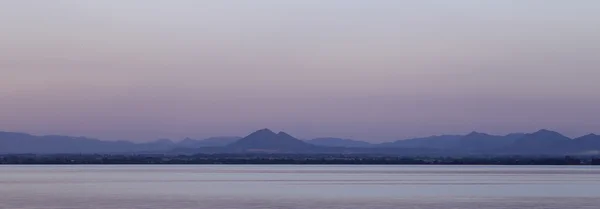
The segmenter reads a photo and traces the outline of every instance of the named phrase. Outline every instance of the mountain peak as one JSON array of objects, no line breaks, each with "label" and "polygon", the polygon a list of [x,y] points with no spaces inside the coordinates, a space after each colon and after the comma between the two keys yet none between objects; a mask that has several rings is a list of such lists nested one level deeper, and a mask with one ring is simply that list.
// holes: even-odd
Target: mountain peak
[{"label": "mountain peak", "polygon": [[536,132],[533,134],[558,134],[558,132],[553,131],[546,129],[541,129]]},{"label": "mountain peak", "polygon": [[258,132],[270,132],[275,133],[273,131],[267,128],[264,128],[257,131]]},{"label": "mountain peak", "polygon": [[572,139],[557,132],[544,129],[542,129],[534,133],[531,133],[519,138],[513,146],[519,148],[517,149],[533,151],[532,150],[540,151],[549,152],[549,150],[556,150],[565,143],[569,142]]},{"label": "mountain peak", "polygon": [[565,136],[557,132],[545,129],[542,129],[538,131],[533,133],[529,134],[530,135],[538,137],[565,137]]},{"label": "mountain peak", "polygon": [[542,129],[534,133],[528,134],[531,136],[538,138],[564,138],[571,139],[557,132],[545,129]]},{"label": "mountain peak", "polygon": [[311,148],[312,146],[284,132],[280,132],[277,134],[268,129],[261,129],[241,139],[234,143],[229,145],[229,147],[239,148],[244,149],[256,149],[261,150],[264,152],[280,152],[300,150]]},{"label": "mountain peak", "polygon": [[593,139],[600,138],[600,136],[593,133],[589,133],[591,134],[588,134],[584,136],[582,136],[576,139]]},{"label": "mountain peak", "polygon": [[477,132],[475,131],[472,132],[466,135],[466,137],[481,136],[489,136],[489,134]]},{"label": "mountain peak", "polygon": [[249,135],[260,135],[265,136],[270,135],[268,136],[275,135],[276,135],[276,133],[267,128],[263,129],[261,129],[256,131]]}]

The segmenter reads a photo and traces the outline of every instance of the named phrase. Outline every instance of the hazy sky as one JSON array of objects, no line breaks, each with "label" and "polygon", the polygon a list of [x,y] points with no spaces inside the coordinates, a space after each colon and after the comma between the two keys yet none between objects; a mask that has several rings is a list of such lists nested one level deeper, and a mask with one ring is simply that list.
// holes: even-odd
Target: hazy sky
[{"label": "hazy sky", "polygon": [[267,127],[303,138],[331,136],[380,141],[437,134],[467,133],[474,130],[496,134],[534,131],[541,128],[553,129],[575,137],[600,130],[600,1],[472,0],[437,1],[271,0],[250,1],[218,0],[4,0],[0,2],[0,130],[45,134],[81,135],[109,139],[152,140],[158,138],[204,137],[226,135],[244,135],[254,130]]}]

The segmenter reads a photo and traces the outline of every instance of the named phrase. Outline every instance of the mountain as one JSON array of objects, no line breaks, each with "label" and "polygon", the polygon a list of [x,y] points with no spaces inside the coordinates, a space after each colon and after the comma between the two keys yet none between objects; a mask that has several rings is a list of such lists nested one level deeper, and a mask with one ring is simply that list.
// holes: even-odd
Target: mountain
[{"label": "mountain", "polygon": [[307,151],[311,149],[315,148],[315,146],[295,138],[288,134],[283,132],[275,133],[268,129],[262,129],[251,134],[231,144],[226,147],[230,150],[240,151],[263,152],[275,153],[280,152],[296,152]]},{"label": "mountain", "polygon": [[526,134],[508,146],[505,150],[510,153],[517,154],[567,154],[573,152],[572,148],[573,140],[557,132],[552,131],[543,129],[534,133]]},{"label": "mountain", "polygon": [[464,136],[458,135],[441,135],[439,136],[433,136],[421,138],[417,138],[401,140],[385,143],[379,144],[378,147],[384,147],[405,148],[417,148],[440,149],[450,149],[457,146],[460,140]]},{"label": "mountain", "polygon": [[139,151],[161,151],[174,149],[178,145],[172,141],[168,139],[158,139],[158,140],[150,142],[133,144],[131,150],[132,152]]},{"label": "mountain", "polygon": [[587,155],[600,154],[600,136],[591,134],[574,139],[569,138],[557,132],[543,129],[534,133],[524,134],[511,134],[504,136],[497,136],[484,133],[473,132],[463,136],[459,135],[445,135],[411,139],[379,144],[373,144],[354,140],[334,138],[317,138],[306,142],[298,139],[284,132],[276,133],[268,129],[262,129],[243,138],[235,137],[215,137],[202,140],[185,139],[177,143],[167,139],[160,139],[155,141],[143,143],[135,143],[127,141],[102,141],[97,139],[54,135],[42,136],[36,136],[24,133],[0,132],[0,154],[23,154],[27,153],[42,154],[52,154],[61,153],[66,154],[121,153],[165,153],[176,154],[217,153],[241,153],[252,152],[275,153],[351,154],[413,155],[435,155],[439,156],[458,155]]},{"label": "mountain", "polygon": [[82,137],[74,137],[53,135],[45,136],[35,136],[22,133],[0,132],[0,153],[97,153],[126,152],[135,151],[136,144],[124,141],[103,141]]},{"label": "mountain", "polygon": [[584,154],[600,154],[600,135],[593,134],[590,134],[577,138],[573,140],[573,149],[577,150],[579,153]]},{"label": "mountain", "polygon": [[187,138],[183,140],[178,143],[177,144],[178,147],[189,148],[210,147],[223,147],[233,143],[242,138],[240,137],[213,137],[205,139],[199,140],[188,138]]},{"label": "mountain", "polygon": [[330,147],[370,147],[374,145],[372,144],[367,142],[348,139],[336,138],[327,137],[329,138],[317,138],[305,141],[307,142],[307,143],[319,146]]},{"label": "mountain", "polygon": [[103,141],[96,139],[81,137],[62,136],[58,135],[36,136],[22,133],[6,132],[0,132],[0,153],[36,153],[43,154],[60,153],[64,154],[79,153],[85,154],[94,153],[121,153],[144,152],[163,152],[177,147],[172,141],[165,139],[161,139],[153,142],[141,143],[135,143],[127,141]]},{"label": "mountain", "polygon": [[380,144],[379,147],[423,148],[453,151],[453,153],[474,153],[487,154],[498,149],[508,146],[513,143],[519,138],[524,137],[524,134],[511,134],[504,136],[498,136],[477,132],[473,132],[466,135],[444,135],[410,139],[400,140],[393,142]]},{"label": "mountain", "polygon": [[212,146],[226,146],[235,142],[242,138],[243,137],[213,137],[209,138],[201,140],[202,144],[202,146],[207,146],[205,147]]},{"label": "mountain", "polygon": [[201,147],[201,140],[198,140],[190,138],[186,138],[176,144],[181,147],[188,147],[190,148]]},{"label": "mountain", "polygon": [[[335,155],[344,154],[366,154],[389,155],[421,155],[440,154],[438,150],[415,148],[374,147],[346,147],[320,146],[308,143],[298,139],[284,132],[276,133],[268,129],[262,129],[251,134],[231,144],[224,147],[204,147],[193,149],[183,148],[179,148],[170,153],[187,154],[210,154],[233,153],[278,153],[301,154],[331,154]],[[335,139],[332,141],[339,141]],[[330,139],[325,140],[329,141]]]},{"label": "mountain", "polygon": [[483,153],[503,148],[515,142],[519,138],[523,135],[515,134],[510,134],[506,136],[499,136],[486,134],[486,133],[473,132],[460,138],[454,149],[461,150],[469,152],[474,152]]}]

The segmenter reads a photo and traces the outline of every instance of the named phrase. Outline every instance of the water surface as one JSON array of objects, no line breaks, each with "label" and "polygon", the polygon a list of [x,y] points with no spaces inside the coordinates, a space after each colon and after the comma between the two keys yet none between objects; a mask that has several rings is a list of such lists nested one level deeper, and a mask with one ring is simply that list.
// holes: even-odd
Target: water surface
[{"label": "water surface", "polygon": [[118,165],[84,166],[0,166],[0,208],[15,209],[121,209],[125,208],[138,209],[222,209],[241,208],[256,209],[260,208],[353,209],[389,209],[393,208],[430,209],[532,208],[556,209],[577,208],[600,208],[600,167],[582,166],[381,166],[341,166],[321,165],[315,166],[293,165],[251,165],[247,166],[229,165]]}]

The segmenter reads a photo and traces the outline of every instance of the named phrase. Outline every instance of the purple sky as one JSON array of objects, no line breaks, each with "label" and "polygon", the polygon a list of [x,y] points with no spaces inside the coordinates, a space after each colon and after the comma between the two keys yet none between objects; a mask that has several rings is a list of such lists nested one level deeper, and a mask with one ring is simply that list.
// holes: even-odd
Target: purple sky
[{"label": "purple sky", "polygon": [[577,136],[600,130],[600,1],[491,1],[469,0],[444,1],[264,0],[260,1],[134,0],[5,0],[0,2],[0,130],[45,134],[81,135],[106,139],[152,140],[159,138],[205,137],[227,135],[243,135],[264,127],[286,131],[301,138],[324,136],[346,137],[374,141],[383,141],[438,134],[463,134],[474,130],[495,134],[530,132],[543,128],[559,131],[569,136]]}]

